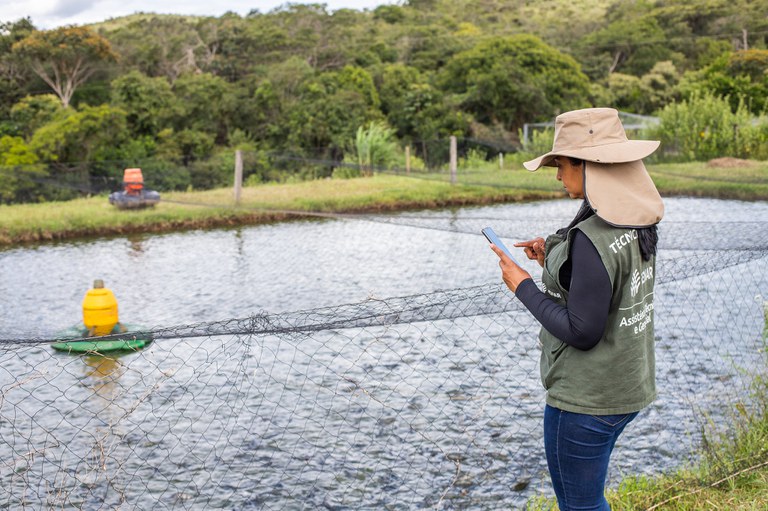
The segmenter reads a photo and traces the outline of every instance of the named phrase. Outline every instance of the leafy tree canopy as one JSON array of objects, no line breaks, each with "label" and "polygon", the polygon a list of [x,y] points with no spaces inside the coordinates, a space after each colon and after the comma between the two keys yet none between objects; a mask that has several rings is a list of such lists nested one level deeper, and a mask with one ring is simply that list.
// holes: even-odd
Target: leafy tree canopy
[{"label": "leafy tree canopy", "polygon": [[34,96],[27,96],[23,98],[11,108],[11,119],[20,127],[19,131],[28,137],[32,135],[35,130],[54,119],[63,109],[60,101],[55,95],[49,94],[43,94]]},{"label": "leafy tree canopy", "polygon": [[557,112],[585,105],[585,99],[588,93],[588,81],[573,58],[560,52],[533,35],[514,36],[489,39],[468,50],[455,55],[447,64],[441,74],[442,82],[445,88],[460,95],[465,108],[476,116],[480,122],[499,123],[513,130],[528,120],[550,118]]},{"label": "leafy tree canopy", "polygon": [[702,93],[711,93],[721,97],[728,97],[732,108],[735,112],[742,101],[753,114],[760,114],[768,110],[768,50],[754,49],[739,51],[724,55],[702,70],[690,73],[685,76],[681,88],[684,94],[689,97],[693,92]]},{"label": "leafy tree canopy", "polygon": [[173,90],[178,102],[178,112],[173,124],[177,131],[188,129],[210,134],[214,136],[219,144],[225,144],[227,140],[227,127],[232,114],[236,108],[236,104],[233,86],[222,78],[209,73],[183,75],[174,83]]},{"label": "leafy tree canopy", "polygon": [[116,61],[117,56],[112,50],[110,42],[86,27],[64,27],[48,31],[35,31],[12,46],[13,53],[29,64],[34,72],[49,85],[61,100],[63,106],[67,107],[76,89],[97,71],[102,62]]},{"label": "leafy tree canopy", "polygon": [[127,115],[127,121],[133,134],[137,136],[150,135],[156,135],[181,109],[168,81],[162,77],[150,78],[139,71],[135,70],[116,78],[112,83],[112,104],[124,110]]},{"label": "leafy tree canopy", "polygon": [[36,164],[38,160],[35,154],[27,145],[21,137],[1,136],[0,141],[0,203],[27,202],[33,202],[39,200],[39,189],[38,180],[45,177],[46,173],[44,167]]},{"label": "leafy tree canopy", "polygon": [[36,130],[30,141],[29,145],[42,161],[57,161],[71,163],[116,159],[116,151],[128,138],[126,115],[123,110],[107,105],[95,106],[97,107],[86,106],[78,111],[70,108],[64,114]]}]

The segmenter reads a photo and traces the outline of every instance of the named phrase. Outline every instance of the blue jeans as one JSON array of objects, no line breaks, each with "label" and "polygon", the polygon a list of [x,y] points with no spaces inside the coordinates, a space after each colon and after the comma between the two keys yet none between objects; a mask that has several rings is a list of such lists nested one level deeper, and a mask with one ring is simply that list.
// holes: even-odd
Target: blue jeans
[{"label": "blue jeans", "polygon": [[611,511],[604,495],[604,490],[610,456],[617,439],[627,424],[637,416],[637,412],[619,415],[602,415],[598,416],[568,412],[546,405],[544,417],[544,443],[549,470],[560,511],[588,510]]}]

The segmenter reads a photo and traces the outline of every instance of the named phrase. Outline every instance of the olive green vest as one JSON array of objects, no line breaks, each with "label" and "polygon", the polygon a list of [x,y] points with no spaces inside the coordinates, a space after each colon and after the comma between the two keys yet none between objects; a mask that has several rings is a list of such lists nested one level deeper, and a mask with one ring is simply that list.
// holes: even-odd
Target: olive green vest
[{"label": "olive green vest", "polygon": [[559,283],[559,270],[568,257],[574,229],[582,230],[595,246],[607,270],[613,291],[606,328],[602,337],[594,348],[584,351],[567,345],[542,328],[539,338],[542,346],[540,370],[542,382],[547,392],[547,404],[566,411],[598,415],[622,414],[638,411],[655,399],[655,370],[653,314],[653,296],[655,277],[655,257],[643,262],[635,229],[613,227],[595,215],[577,225],[566,237],[552,234],[546,241],[546,257],[542,278],[545,293],[559,304],[566,305],[569,292]]}]

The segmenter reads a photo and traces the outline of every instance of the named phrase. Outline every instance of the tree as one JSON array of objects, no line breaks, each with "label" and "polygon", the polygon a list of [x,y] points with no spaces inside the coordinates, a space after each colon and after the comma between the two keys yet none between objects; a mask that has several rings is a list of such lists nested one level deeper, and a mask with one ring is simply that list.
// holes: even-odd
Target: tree
[{"label": "tree", "polygon": [[380,105],[380,99],[371,74],[366,70],[360,67],[354,66],[346,66],[336,74],[340,88],[348,89],[357,91],[370,109],[378,112]]},{"label": "tree", "polygon": [[641,77],[641,85],[644,91],[644,99],[642,103],[642,107],[637,111],[640,113],[652,113],[677,99],[678,94],[676,87],[681,77],[673,63],[669,61],[658,61],[650,71]]},{"label": "tree", "polygon": [[11,108],[11,118],[18,127],[17,129],[19,133],[26,137],[30,137],[38,128],[54,119],[63,109],[61,103],[55,95],[51,94],[40,94],[42,95],[28,96],[24,97]]},{"label": "tree", "polygon": [[427,159],[426,143],[439,139],[453,135],[462,136],[468,132],[470,120],[466,114],[462,112],[458,105],[451,103],[451,98],[446,98],[444,93],[428,84],[421,84],[417,83],[409,86],[404,95],[402,109],[389,117],[395,121],[402,137],[421,143],[422,149],[421,154],[423,158]]},{"label": "tree", "polygon": [[175,132],[171,129],[164,129],[158,135],[158,156],[164,159],[179,162],[186,166],[196,161],[201,160],[209,156],[214,148],[214,139],[212,135],[195,130],[185,129]]},{"label": "tree", "polygon": [[609,98],[604,98],[603,103],[624,111],[640,114],[651,114],[674,100],[677,93],[676,86],[680,77],[674,65],[668,61],[657,62],[650,72],[639,78],[635,76],[621,73],[611,73],[608,78],[608,90]]},{"label": "tree", "polygon": [[154,136],[161,130],[167,127],[178,107],[175,97],[167,80],[163,77],[150,78],[139,71],[133,71],[121,76],[112,82],[112,105],[121,108],[127,113],[127,121],[132,133],[137,136]]},{"label": "tree", "polygon": [[173,91],[179,106],[174,123],[175,131],[181,131],[187,129],[212,134],[218,144],[226,144],[233,114],[236,109],[236,99],[234,87],[222,78],[208,73],[182,75],[173,85]]},{"label": "tree", "polygon": [[129,70],[137,69],[149,77],[165,76],[172,84],[181,74],[194,73],[207,70],[208,63],[213,59],[212,48],[204,42],[197,26],[186,17],[171,15],[158,15],[148,16],[144,15],[139,17],[134,21],[109,33],[109,39],[120,56],[121,66]]},{"label": "tree", "polygon": [[740,103],[744,102],[749,110],[755,114],[759,114],[768,109],[768,50],[753,49],[733,52],[723,55],[708,66],[698,71],[687,73],[680,84],[680,88],[685,96],[689,97],[695,92],[702,93],[709,92],[721,97],[728,97],[732,110],[736,111]]},{"label": "tree", "polygon": [[79,111],[70,108],[62,115],[41,127],[35,132],[30,141],[30,146],[42,161],[70,164],[116,159],[119,155],[119,148],[128,138],[126,115],[123,110],[105,105],[94,107],[86,106]]},{"label": "tree", "polygon": [[86,27],[63,27],[48,31],[35,31],[12,47],[13,52],[24,61],[29,63],[36,74],[49,85],[61,100],[64,107],[68,107],[75,90],[92,76],[103,62],[116,61],[117,56],[112,50],[109,42]]},{"label": "tree", "polygon": [[682,58],[670,49],[666,35],[656,19],[651,16],[645,16],[641,18],[620,19],[586,36],[577,43],[577,55],[583,63],[586,73],[593,78],[601,78],[615,72],[641,76],[649,71],[656,62]]},{"label": "tree", "polygon": [[373,18],[376,20],[381,20],[389,24],[395,24],[403,22],[406,18],[406,16],[403,7],[395,5],[380,5],[373,10]]},{"label": "tree", "polygon": [[448,27],[441,24],[414,25],[394,43],[400,52],[400,61],[424,71],[434,71],[441,68],[458,52],[467,48],[466,39],[450,31]]},{"label": "tree", "polygon": [[371,79],[363,79],[358,72],[368,73],[357,69],[340,72],[327,72],[306,80],[299,90],[298,100],[290,105],[287,115],[289,121],[288,142],[294,148],[300,148],[312,156],[341,160],[345,149],[355,135],[355,129],[369,121],[382,119],[381,113],[371,105],[371,101],[378,100],[378,96],[370,91],[369,87],[373,87]]},{"label": "tree", "polygon": [[[28,73],[13,55],[11,51],[13,44],[23,39],[35,29],[29,18],[23,18],[15,22],[0,23],[0,119],[6,118],[10,107],[25,95],[25,90],[28,80],[32,73]],[[0,133],[5,130],[0,129]]]},{"label": "tree", "polygon": [[236,84],[237,103],[238,107],[234,115],[234,125],[245,133],[261,147],[276,149],[283,146],[289,135],[289,129],[285,114],[299,99],[302,84],[314,75],[312,68],[306,61],[297,57],[291,57],[285,61],[261,70],[262,76],[253,75]]},{"label": "tree", "polygon": [[237,82],[252,74],[258,66],[280,59],[279,55],[275,57],[287,43],[288,37],[284,30],[265,22],[260,18],[253,18],[243,19],[235,15],[225,15],[215,24],[215,36],[210,44],[216,44],[216,58],[212,61],[211,68],[213,73],[226,79],[231,82]]},{"label": "tree", "polygon": [[37,165],[38,159],[32,150],[26,145],[21,137],[2,136],[0,140],[0,202],[8,203],[19,202],[27,202],[38,199],[37,192],[40,188],[36,180],[45,177],[46,173],[42,165]]},{"label": "tree", "polygon": [[459,95],[462,106],[481,122],[491,124],[500,124],[509,130],[514,131],[528,121],[539,119],[548,119],[558,112],[586,105],[589,91],[587,77],[581,72],[579,64],[572,58],[547,45],[535,36],[519,35],[508,37],[495,37],[480,43],[473,48],[455,55],[441,73],[441,82],[446,89]]}]

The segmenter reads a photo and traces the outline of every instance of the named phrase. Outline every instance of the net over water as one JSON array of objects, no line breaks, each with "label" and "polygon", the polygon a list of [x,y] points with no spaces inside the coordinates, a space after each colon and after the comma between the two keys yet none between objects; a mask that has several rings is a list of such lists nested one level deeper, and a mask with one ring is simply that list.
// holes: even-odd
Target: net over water
[{"label": "net over water", "polygon": [[[491,208],[453,212],[349,217],[306,225],[310,232],[352,223],[371,236],[360,245],[380,245],[390,232],[407,232],[405,238],[452,240],[448,252],[459,258],[480,245],[483,255],[454,267],[433,255],[426,264],[406,249],[390,252],[383,296],[345,302],[348,279],[339,284],[339,295],[317,293],[310,278],[287,299],[281,290],[271,313],[259,308],[230,319],[210,319],[202,303],[224,301],[228,310],[238,310],[217,291],[198,299],[197,320],[152,303],[154,326],[134,335],[152,337],[153,343],[143,350],[115,355],[71,355],[51,350],[56,331],[27,325],[22,310],[10,314],[12,297],[26,270],[19,257],[46,258],[45,250],[0,253],[6,298],[0,351],[0,505],[11,508],[156,509],[508,509],[522,506],[532,495],[549,493],[541,430],[544,396],[538,376],[538,324],[503,285],[480,228],[490,224],[506,242],[545,234],[568,222],[568,215],[544,205],[537,209]],[[655,305],[658,399],[626,430],[613,457],[611,482],[630,474],[656,474],[682,465],[697,448],[704,423],[727,424],[734,402],[749,404],[749,375],[765,370],[764,305],[768,288],[768,205],[724,202],[670,201],[669,214],[661,224]],[[456,286],[451,274],[481,272],[480,283],[467,278]],[[318,301],[310,307],[290,308],[289,303],[306,304],[310,298]],[[74,294],[75,310],[83,289],[75,289]],[[335,252],[316,243],[311,250]],[[344,248],[337,244],[335,253],[344,258]],[[72,251],[90,250],[74,244]]]}]

